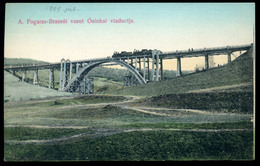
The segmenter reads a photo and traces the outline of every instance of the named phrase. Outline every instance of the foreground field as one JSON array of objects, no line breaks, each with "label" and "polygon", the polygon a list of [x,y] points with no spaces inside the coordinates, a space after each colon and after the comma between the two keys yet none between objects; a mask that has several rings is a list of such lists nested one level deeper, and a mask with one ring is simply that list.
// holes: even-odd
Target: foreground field
[{"label": "foreground field", "polygon": [[199,160],[206,160],[253,159],[253,128],[251,120],[252,113],[220,113],[203,110],[163,108],[140,105],[144,98],[127,96],[90,95],[73,98],[75,97],[52,98],[41,100],[36,100],[12,102],[5,103],[4,123],[5,127],[4,134],[5,143],[4,150],[4,156],[6,161],[35,161],[58,160],[89,160],[93,161],[102,160]]}]

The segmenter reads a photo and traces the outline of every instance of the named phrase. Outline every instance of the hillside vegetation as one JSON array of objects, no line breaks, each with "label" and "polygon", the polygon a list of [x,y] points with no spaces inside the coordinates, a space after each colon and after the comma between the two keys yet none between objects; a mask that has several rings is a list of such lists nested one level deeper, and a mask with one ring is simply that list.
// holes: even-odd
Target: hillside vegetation
[{"label": "hillside vegetation", "polygon": [[222,86],[238,84],[243,83],[253,83],[253,69],[252,48],[249,51],[243,54],[236,59],[230,63],[224,66],[194,73],[180,77],[178,77],[168,80],[157,82],[150,83],[127,88],[113,92],[112,94],[128,95],[147,96],[155,96],[168,94],[185,93],[189,92],[189,91],[202,89]]},{"label": "hillside vegetation", "polygon": [[25,65],[40,64],[49,64],[48,62],[40,61],[31,59],[19,58],[4,58],[4,66],[20,66]]}]

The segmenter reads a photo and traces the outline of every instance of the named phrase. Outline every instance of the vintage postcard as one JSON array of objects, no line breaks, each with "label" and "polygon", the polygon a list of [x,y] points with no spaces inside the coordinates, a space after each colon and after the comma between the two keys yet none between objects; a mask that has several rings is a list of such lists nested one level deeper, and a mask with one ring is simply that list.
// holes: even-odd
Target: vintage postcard
[{"label": "vintage postcard", "polygon": [[255,93],[255,3],[250,3],[5,3],[4,60],[4,162],[21,161],[156,161],[255,160],[255,109],[254,105]]}]

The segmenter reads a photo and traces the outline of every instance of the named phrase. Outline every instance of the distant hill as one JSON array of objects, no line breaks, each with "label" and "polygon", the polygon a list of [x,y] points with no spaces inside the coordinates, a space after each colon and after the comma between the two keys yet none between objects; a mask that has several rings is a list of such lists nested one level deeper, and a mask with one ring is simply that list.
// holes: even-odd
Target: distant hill
[{"label": "distant hill", "polygon": [[185,93],[191,91],[202,89],[231,85],[239,84],[244,83],[253,83],[253,69],[252,48],[249,51],[243,54],[227,65],[216,68],[213,68],[195,73],[187,75],[181,77],[177,77],[172,79],[158,82],[154,82],[142,85],[139,85],[132,87],[125,88],[121,90],[115,91],[111,94],[127,95],[148,96],[156,96],[168,94]]},{"label": "distant hill", "polygon": [[11,66],[9,65],[14,66],[28,65],[37,64],[49,64],[49,62],[40,61],[31,59],[19,58],[4,58],[4,66]]}]

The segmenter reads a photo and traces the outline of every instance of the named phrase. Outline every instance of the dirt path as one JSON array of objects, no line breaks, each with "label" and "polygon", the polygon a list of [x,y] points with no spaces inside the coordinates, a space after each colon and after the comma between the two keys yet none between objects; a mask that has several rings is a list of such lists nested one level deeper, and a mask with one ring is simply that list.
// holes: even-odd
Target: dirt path
[{"label": "dirt path", "polygon": [[252,82],[248,82],[244,83],[236,84],[223,86],[208,88],[205,89],[193,90],[186,93],[196,93],[211,92],[223,90],[231,89],[236,88],[240,88],[250,86],[252,86]]},{"label": "dirt path", "polygon": [[65,109],[78,108],[82,107],[93,108],[103,107],[109,105],[121,105],[134,102],[142,98],[143,97],[135,96],[126,96],[126,100],[114,102],[99,103],[93,104],[84,104],[74,105],[70,105],[56,108],[59,109]]},{"label": "dirt path", "polygon": [[55,126],[39,125],[7,125],[3,126],[6,128],[15,127],[21,127],[30,128],[34,128],[49,129],[89,129],[89,127],[87,126]]},{"label": "dirt path", "polygon": [[[176,109],[168,108],[152,107],[132,107],[128,108],[131,109],[142,112],[150,114],[165,116],[171,116],[171,114],[162,113],[158,113],[149,111],[146,110],[155,110],[162,111],[164,110],[171,111],[171,110],[183,112],[190,112],[200,114],[213,114],[210,112],[204,111],[193,109]],[[175,116],[174,114],[173,116]]]},{"label": "dirt path", "polygon": [[243,131],[247,132],[248,131],[252,131],[252,129],[181,129],[171,128],[167,129],[157,128],[142,128],[140,129],[112,129],[114,130],[108,129],[97,129],[96,132],[92,133],[83,133],[75,135],[58,138],[42,140],[25,140],[21,141],[17,140],[6,140],[3,142],[10,144],[49,144],[68,143],[66,142],[71,143],[71,141],[74,141],[81,138],[88,139],[106,136],[119,133],[136,132],[156,131],[171,131],[176,132],[180,131],[191,132],[232,132]]}]

